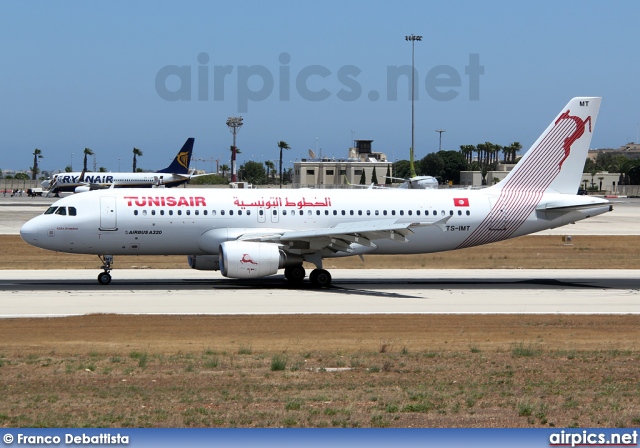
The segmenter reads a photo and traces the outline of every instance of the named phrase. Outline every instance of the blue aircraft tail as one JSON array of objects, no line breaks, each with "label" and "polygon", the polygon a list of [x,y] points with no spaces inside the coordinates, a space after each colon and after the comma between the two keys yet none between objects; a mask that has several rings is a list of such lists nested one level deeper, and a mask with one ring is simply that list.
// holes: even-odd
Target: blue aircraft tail
[{"label": "blue aircraft tail", "polygon": [[194,138],[188,138],[184,145],[178,153],[173,161],[167,168],[157,171],[159,173],[186,174],[188,174],[189,166],[191,158],[193,147],[194,142]]}]

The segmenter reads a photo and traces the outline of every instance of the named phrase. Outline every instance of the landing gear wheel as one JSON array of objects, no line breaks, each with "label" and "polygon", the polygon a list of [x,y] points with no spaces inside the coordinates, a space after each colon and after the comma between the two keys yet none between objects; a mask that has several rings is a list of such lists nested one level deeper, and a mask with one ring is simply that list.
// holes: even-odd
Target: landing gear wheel
[{"label": "landing gear wheel", "polygon": [[113,260],[113,255],[97,255],[103,263],[101,267],[105,272],[100,273],[97,278],[98,282],[102,285],[108,285],[111,281],[111,276],[109,272],[112,268]]},{"label": "landing gear wheel", "polygon": [[311,273],[309,277],[312,285],[317,288],[325,288],[330,286],[332,278],[330,274],[327,270],[321,269],[314,269]]},{"label": "landing gear wheel", "polygon": [[290,267],[286,268],[284,273],[285,277],[290,283],[294,283],[296,284],[301,283],[304,279],[306,275],[305,269],[301,266],[296,266],[294,267]]},{"label": "landing gear wheel", "polygon": [[111,275],[107,272],[103,272],[98,275],[97,279],[100,284],[105,285],[109,284],[111,281]]}]

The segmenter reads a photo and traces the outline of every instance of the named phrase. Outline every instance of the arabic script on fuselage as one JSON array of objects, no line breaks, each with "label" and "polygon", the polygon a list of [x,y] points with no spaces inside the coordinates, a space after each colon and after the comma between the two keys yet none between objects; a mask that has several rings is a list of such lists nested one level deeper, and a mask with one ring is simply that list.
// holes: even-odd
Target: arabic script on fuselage
[{"label": "arabic script on fuselage", "polygon": [[295,207],[299,209],[306,207],[331,207],[331,200],[328,196],[319,200],[314,197],[312,201],[308,200],[303,197],[298,200],[291,200],[287,197],[284,198],[280,197],[271,197],[266,200],[263,198],[250,202],[246,202],[234,196],[234,200],[233,204],[241,208],[254,207],[265,208],[267,209],[279,207]]}]

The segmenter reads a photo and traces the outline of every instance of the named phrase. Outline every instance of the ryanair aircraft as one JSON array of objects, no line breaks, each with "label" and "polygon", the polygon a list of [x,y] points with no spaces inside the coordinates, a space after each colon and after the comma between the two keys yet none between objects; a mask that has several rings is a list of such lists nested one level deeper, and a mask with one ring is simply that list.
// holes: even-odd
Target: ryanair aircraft
[{"label": "ryanair aircraft", "polygon": [[285,278],[293,284],[302,282],[306,276],[303,261],[315,265],[308,278],[315,287],[330,287],[331,274],[323,268],[323,259],[368,254],[418,254],[454,250],[491,243],[565,225],[611,211],[612,207],[606,199],[576,195],[601,101],[596,97],[572,98],[504,180],[493,186],[480,190],[434,189],[291,190],[229,189],[144,190],[140,189],[98,190],[64,198],[53,204],[45,213],[30,220],[21,227],[21,236],[28,244],[54,251],[98,255],[104,264],[97,280],[102,284],[110,283],[114,255],[186,255],[189,264],[193,269],[220,270],[224,277],[243,279],[271,276],[283,268]]},{"label": "ryanair aircraft", "polygon": [[172,162],[167,168],[151,173],[146,172],[132,173],[121,172],[117,173],[89,172],[72,172],[55,174],[53,178],[42,182],[42,186],[48,193],[71,192],[79,193],[97,189],[116,188],[148,188],[158,186],[173,187],[187,182],[196,175],[189,175],[189,166],[195,138],[188,138],[185,143]]}]

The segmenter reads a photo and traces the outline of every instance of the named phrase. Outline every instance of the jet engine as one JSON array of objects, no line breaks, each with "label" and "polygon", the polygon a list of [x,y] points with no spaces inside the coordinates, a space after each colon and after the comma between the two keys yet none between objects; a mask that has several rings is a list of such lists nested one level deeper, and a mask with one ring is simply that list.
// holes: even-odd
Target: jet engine
[{"label": "jet engine", "polygon": [[293,266],[298,266],[302,264],[303,258],[299,255],[288,254],[281,250],[277,244],[239,241],[228,241],[220,244],[219,251],[219,263],[221,272],[225,277],[234,278],[258,278],[278,273],[278,269]]},{"label": "jet engine", "polygon": [[220,270],[219,257],[216,255],[189,255],[188,260],[189,265],[192,269],[201,270]]},{"label": "jet engine", "polygon": [[79,186],[74,189],[75,194],[76,193],[80,193],[90,191],[90,187],[88,186]]}]

